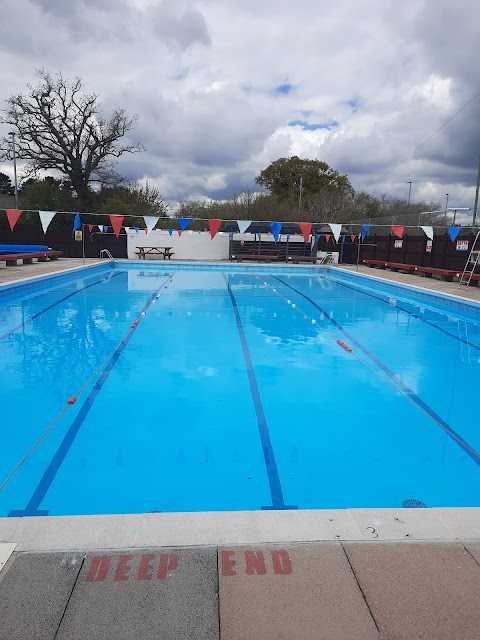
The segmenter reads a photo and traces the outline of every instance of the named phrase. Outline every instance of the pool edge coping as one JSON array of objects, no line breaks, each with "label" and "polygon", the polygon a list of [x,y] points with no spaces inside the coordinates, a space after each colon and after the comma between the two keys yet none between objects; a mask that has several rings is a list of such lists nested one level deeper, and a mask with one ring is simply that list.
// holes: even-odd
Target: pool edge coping
[{"label": "pool edge coping", "polygon": [[13,518],[0,518],[0,542],[17,544],[16,551],[27,552],[134,548],[277,544],[286,543],[353,542],[447,542],[480,540],[480,507],[410,509],[406,508],[274,511],[198,512],[145,513],[120,515],[52,516]]}]

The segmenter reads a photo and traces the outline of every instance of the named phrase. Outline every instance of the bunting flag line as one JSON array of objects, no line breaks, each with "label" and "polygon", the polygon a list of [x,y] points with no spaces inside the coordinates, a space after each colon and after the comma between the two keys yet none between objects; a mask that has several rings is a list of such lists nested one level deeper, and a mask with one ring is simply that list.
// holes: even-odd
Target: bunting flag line
[{"label": "bunting flag line", "polygon": [[208,219],[208,224],[211,238],[213,241],[213,239],[219,230],[222,224],[222,220],[216,219]]},{"label": "bunting flag line", "polygon": [[427,237],[431,240],[433,240],[434,234],[434,232],[433,227],[429,226],[421,226],[420,228],[423,230]]},{"label": "bunting flag line", "polygon": [[338,243],[339,238],[340,236],[342,225],[340,224],[328,223],[331,229],[336,242]]},{"label": "bunting flag line", "polygon": [[298,223],[306,244],[307,243],[309,242],[312,228],[312,224],[310,223]]},{"label": "bunting flag line", "polygon": [[146,231],[147,237],[151,230],[153,230],[158,220],[158,218],[154,216],[143,216],[146,226]]},{"label": "bunting flag line", "polygon": [[354,243],[357,237],[357,236],[353,234],[350,236],[351,238],[352,243]]},{"label": "bunting flag line", "polygon": [[108,226],[104,225],[103,228],[103,233],[107,233],[108,231]]},{"label": "bunting flag line", "polygon": [[148,236],[149,231],[147,227],[145,227],[144,230],[147,236]]},{"label": "bunting flag line", "polygon": [[56,212],[46,211],[38,211],[39,215],[42,226],[43,232],[45,234],[51,221],[56,214]]},{"label": "bunting flag line", "polygon": [[11,231],[13,231],[14,228],[16,223],[22,212],[22,210],[12,209],[6,209],[6,212]]},{"label": "bunting flag line", "polygon": [[454,242],[459,234],[460,230],[460,227],[448,227],[447,230],[449,235],[452,242]]},{"label": "bunting flag line", "polygon": [[181,237],[182,233],[182,231],[183,230],[179,229],[177,231],[179,237]]},{"label": "bunting flag line", "polygon": [[362,226],[362,230],[361,237],[363,243],[364,241],[369,229],[369,225],[367,224],[363,224]]},{"label": "bunting flag line", "polygon": [[271,226],[272,234],[274,238],[275,243],[279,242],[279,237],[282,226],[282,222],[272,222],[270,226]]},{"label": "bunting flag line", "polygon": [[245,233],[248,228],[251,224],[252,221],[250,220],[237,220],[237,225],[240,233]]},{"label": "bunting flag line", "polygon": [[168,232],[170,236],[172,236],[173,230],[172,229],[168,229]]},{"label": "bunting flag line", "polygon": [[316,234],[315,237],[316,241],[318,242],[321,236],[319,235],[321,234]]},{"label": "bunting flag line", "polygon": [[184,231],[189,224],[191,223],[192,219],[190,218],[178,218],[178,222],[182,231]]},{"label": "bunting flag line", "polygon": [[136,233],[138,234],[139,232],[139,227],[134,227]]},{"label": "bunting flag line", "polygon": [[80,214],[78,213],[76,213],[74,220],[73,231],[72,229],[72,234],[77,230],[81,228],[81,221]]},{"label": "bunting flag line", "polygon": [[331,238],[331,235],[330,234],[326,234],[325,237],[327,242],[329,242]]},{"label": "bunting flag line", "polygon": [[88,224],[88,228],[90,233],[92,233],[94,226],[93,224]]},{"label": "bunting flag line", "polygon": [[103,225],[97,225],[100,232],[101,233],[103,233]]},{"label": "bunting flag line", "polygon": [[392,225],[391,228],[394,234],[395,235],[399,238],[403,238],[404,228],[406,228],[402,225]]},{"label": "bunting flag line", "polygon": [[116,237],[118,238],[120,233],[121,228],[123,224],[124,216],[116,215],[109,215],[110,221],[114,232]]}]

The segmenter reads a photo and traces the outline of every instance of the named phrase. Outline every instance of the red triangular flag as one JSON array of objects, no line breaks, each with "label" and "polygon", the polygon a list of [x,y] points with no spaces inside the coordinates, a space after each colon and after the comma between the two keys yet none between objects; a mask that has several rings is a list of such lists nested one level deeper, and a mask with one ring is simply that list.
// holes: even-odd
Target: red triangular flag
[{"label": "red triangular flag", "polygon": [[146,235],[148,235],[148,228],[147,227],[143,230],[145,230]]},{"label": "red triangular flag", "polygon": [[111,215],[109,216],[113,230],[117,238],[119,237],[120,231],[123,223],[124,217],[124,216],[115,215]]},{"label": "red triangular flag", "polygon": [[209,229],[210,231],[211,239],[213,239],[219,230],[221,226],[222,222],[222,220],[214,219],[209,219],[208,222]]},{"label": "red triangular flag", "polygon": [[309,241],[312,227],[312,223],[298,223],[305,241],[307,244]]},{"label": "red triangular flag", "polygon": [[180,237],[182,235],[182,231],[181,229],[177,229],[178,236]]},{"label": "red triangular flag", "polygon": [[91,233],[94,227],[94,225],[93,224],[89,224],[88,227],[90,233]]},{"label": "red triangular flag", "polygon": [[392,225],[391,228],[393,232],[397,237],[402,238],[403,236],[405,226],[396,226]]},{"label": "red triangular flag", "polygon": [[331,235],[330,234],[326,234],[325,237],[327,242],[329,242],[331,237]]},{"label": "red triangular flag", "polygon": [[352,243],[354,243],[356,239],[357,236],[353,234],[352,233],[351,238]]},{"label": "red triangular flag", "polygon": [[12,232],[13,230],[15,225],[22,212],[22,210],[12,209],[6,209],[6,212],[9,223],[11,230]]}]

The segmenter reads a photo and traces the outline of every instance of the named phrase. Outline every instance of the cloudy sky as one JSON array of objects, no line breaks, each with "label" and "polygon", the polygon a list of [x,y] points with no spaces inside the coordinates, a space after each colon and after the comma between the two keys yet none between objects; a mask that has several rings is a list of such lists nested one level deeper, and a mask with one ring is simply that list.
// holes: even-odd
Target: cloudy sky
[{"label": "cloudy sky", "polygon": [[[275,158],[293,155],[324,160],[343,173],[347,173],[355,189],[406,197],[412,180],[412,200],[436,200],[444,206],[447,192],[450,206],[473,206],[480,141],[480,95],[407,160],[394,167],[447,121],[480,91],[480,4],[475,0],[338,0],[324,4],[314,0],[86,0],[3,0],[0,25],[0,100],[24,90],[27,83],[34,81],[34,69],[61,70],[66,77],[83,76],[86,90],[99,93],[106,111],[118,106],[141,116],[132,138],[148,147],[146,153],[122,157],[118,169],[127,176],[156,183],[168,202],[204,196],[219,200],[254,186],[254,177]],[[12,174],[10,165],[2,164],[0,170]],[[0,125],[0,137],[8,131]]]}]

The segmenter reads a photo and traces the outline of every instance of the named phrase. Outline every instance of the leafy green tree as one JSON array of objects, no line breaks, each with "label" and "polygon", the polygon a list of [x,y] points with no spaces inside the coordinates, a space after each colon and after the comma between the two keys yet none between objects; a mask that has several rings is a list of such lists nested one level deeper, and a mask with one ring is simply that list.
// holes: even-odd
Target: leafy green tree
[{"label": "leafy green tree", "polygon": [[8,175],[0,172],[0,195],[7,196],[15,196],[15,190]]},{"label": "leafy green tree", "polygon": [[326,163],[319,160],[302,159],[296,156],[289,158],[281,158],[273,162],[254,179],[256,183],[267,188],[275,198],[281,201],[296,198],[298,199],[301,181],[303,194],[306,197],[324,190],[353,193],[353,189],[346,175],[341,174]]}]

